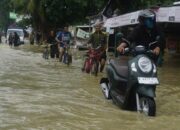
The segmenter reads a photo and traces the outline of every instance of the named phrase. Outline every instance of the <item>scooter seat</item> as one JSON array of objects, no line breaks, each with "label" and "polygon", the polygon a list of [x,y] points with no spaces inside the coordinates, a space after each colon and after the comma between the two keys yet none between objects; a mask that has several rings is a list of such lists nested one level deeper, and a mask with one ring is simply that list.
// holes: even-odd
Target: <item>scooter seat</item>
[{"label": "scooter seat", "polygon": [[116,59],[110,60],[110,64],[114,69],[117,75],[124,78],[128,78],[128,59],[126,58],[120,58]]}]

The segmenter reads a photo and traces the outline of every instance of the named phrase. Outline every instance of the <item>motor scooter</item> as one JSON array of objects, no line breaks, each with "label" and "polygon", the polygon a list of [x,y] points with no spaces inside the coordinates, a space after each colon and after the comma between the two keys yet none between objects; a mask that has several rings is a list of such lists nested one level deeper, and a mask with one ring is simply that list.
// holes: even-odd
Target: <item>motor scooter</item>
[{"label": "motor scooter", "polygon": [[[102,78],[100,82],[100,85],[103,93],[106,99],[112,99],[113,103],[114,103],[119,106],[123,109],[128,110],[134,110],[144,114],[148,116],[155,116],[156,112],[155,93],[156,89],[156,85],[158,85],[159,81],[157,77],[157,69],[155,64],[151,57],[155,55],[153,53],[151,50],[147,50],[145,47],[140,45],[141,46],[137,46],[133,49],[126,48],[125,50],[125,54],[130,53],[132,54],[132,57],[125,58],[125,56],[121,56],[121,57],[109,60],[106,70],[107,72],[107,78]],[[155,43],[156,42],[149,44],[151,45]]]}]

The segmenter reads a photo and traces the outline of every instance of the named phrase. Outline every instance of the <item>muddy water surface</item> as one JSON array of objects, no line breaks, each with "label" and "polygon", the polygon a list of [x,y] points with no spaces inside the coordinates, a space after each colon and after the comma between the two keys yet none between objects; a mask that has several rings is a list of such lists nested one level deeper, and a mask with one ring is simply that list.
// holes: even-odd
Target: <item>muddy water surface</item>
[{"label": "muddy water surface", "polygon": [[42,55],[39,53],[31,51],[31,49],[37,49],[37,46],[33,47],[27,45],[18,49],[10,48],[6,45],[0,45],[0,130],[180,130],[180,56],[166,56],[164,67],[159,69],[159,76],[161,84],[157,89],[157,96],[156,100],[157,106],[157,116],[154,118],[149,118],[134,112],[124,111],[113,105],[111,101],[105,100],[102,94],[98,83],[100,79],[104,74],[101,74],[97,77],[82,73],[80,69],[83,60],[74,60],[72,66],[68,67],[53,60],[46,60],[42,59]]}]

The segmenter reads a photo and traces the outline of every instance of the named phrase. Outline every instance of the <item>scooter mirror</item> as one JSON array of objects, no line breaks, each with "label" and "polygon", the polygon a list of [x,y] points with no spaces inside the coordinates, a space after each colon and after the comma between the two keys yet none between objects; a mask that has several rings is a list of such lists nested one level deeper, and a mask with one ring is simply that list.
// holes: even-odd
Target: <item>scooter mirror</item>
[{"label": "scooter mirror", "polygon": [[128,53],[130,49],[129,48],[125,48],[124,53]]},{"label": "scooter mirror", "polygon": [[157,36],[156,39],[156,41],[160,41],[160,36]]}]

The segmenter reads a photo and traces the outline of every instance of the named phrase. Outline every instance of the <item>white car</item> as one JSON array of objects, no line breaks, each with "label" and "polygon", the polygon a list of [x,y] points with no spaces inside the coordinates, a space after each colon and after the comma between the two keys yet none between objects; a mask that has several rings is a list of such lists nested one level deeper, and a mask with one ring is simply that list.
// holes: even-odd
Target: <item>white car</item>
[{"label": "white car", "polygon": [[7,42],[9,38],[9,34],[12,33],[14,36],[14,31],[15,33],[16,31],[19,36],[20,40],[20,44],[24,44],[24,33],[23,29],[16,29],[10,28],[12,29],[8,29],[7,32],[6,36]]}]

